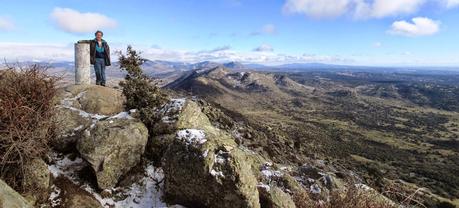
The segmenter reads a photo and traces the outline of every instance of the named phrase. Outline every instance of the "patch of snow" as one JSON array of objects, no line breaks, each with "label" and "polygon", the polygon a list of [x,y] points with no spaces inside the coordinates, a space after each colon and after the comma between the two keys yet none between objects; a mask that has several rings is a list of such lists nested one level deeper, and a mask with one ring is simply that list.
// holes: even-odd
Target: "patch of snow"
[{"label": "patch of snow", "polygon": [[224,175],[222,171],[217,171],[213,169],[211,169],[210,174],[213,176],[220,177],[224,178]]},{"label": "patch of snow", "polygon": [[229,154],[230,154],[229,152],[225,152],[221,150],[219,150],[219,152],[215,155],[214,162],[220,164],[225,164],[226,162],[229,158]]},{"label": "patch of snow", "polygon": [[261,172],[264,176],[268,178],[276,177],[280,177],[284,174],[283,173],[279,171],[269,170],[262,170]]},{"label": "patch of snow", "polygon": [[51,188],[52,190],[52,191],[49,197],[49,201],[51,202],[51,207],[55,207],[60,205],[61,201],[61,198],[59,198],[61,193],[61,189],[58,187],[54,185],[53,184]]},{"label": "patch of snow", "polygon": [[73,102],[76,101],[82,97],[86,94],[86,91],[83,92],[79,93],[78,95],[72,98],[65,98],[62,100],[61,101],[61,105],[58,105],[58,107],[61,107],[69,109],[73,111],[75,111],[79,112],[79,115],[86,118],[90,118],[99,120],[108,117],[104,115],[94,114],[89,113],[77,108],[73,107]]},{"label": "patch of snow", "polygon": [[[161,168],[156,168],[151,164],[147,165],[144,170],[144,177],[127,188],[120,188],[109,190],[110,192],[115,191],[116,193],[111,197],[103,198],[94,188],[90,186],[88,182],[81,180],[76,173],[88,165],[85,161],[80,158],[73,160],[69,159],[68,157],[61,154],[53,153],[52,156],[55,164],[49,166],[48,168],[54,177],[63,176],[69,179],[73,183],[80,186],[84,190],[90,194],[103,205],[101,206],[108,208],[122,208],[126,207],[139,208],[164,207],[169,207],[161,199],[163,192],[163,184],[164,174]],[[61,192],[56,186],[50,196],[50,201],[58,206],[59,201],[58,197]],[[174,206],[178,208],[184,206],[176,205]]]},{"label": "patch of snow", "polygon": [[205,135],[203,130],[193,129],[184,129],[186,130],[181,130],[177,132],[177,138],[181,140],[186,142],[187,145],[194,145],[198,144],[200,145],[204,144],[207,140],[205,139]]},{"label": "patch of snow", "polygon": [[284,166],[282,167],[278,168],[282,171],[289,171],[289,167]]},{"label": "patch of snow", "polygon": [[127,119],[129,120],[134,118],[131,115],[130,117],[130,112],[122,112],[118,113],[118,114],[108,118],[109,119]]},{"label": "patch of snow", "polygon": [[236,129],[235,128],[232,132],[232,135],[234,138],[242,140],[243,138],[242,134]]},{"label": "patch of snow", "polygon": [[109,117],[105,115],[95,114],[93,114],[89,113],[77,108],[69,106],[67,106],[61,105],[57,107],[60,107],[67,108],[67,109],[78,112],[80,116],[84,117],[85,118],[90,118],[94,120],[99,120]]},{"label": "patch of snow", "polygon": [[256,185],[258,186],[256,187],[260,187],[264,189],[268,192],[270,191],[270,186],[262,183],[260,183]]},{"label": "patch of snow", "polygon": [[61,154],[54,153],[50,156],[53,157],[55,161],[55,164],[49,165],[48,168],[54,177],[59,177],[57,176],[62,175],[72,180],[78,179],[77,178],[76,172],[78,172],[79,171],[88,165],[87,164],[82,158],[76,158],[73,160],[70,159],[66,156],[61,155]]},{"label": "patch of snow", "polygon": [[149,208],[154,207],[168,207],[161,199],[163,192],[163,180],[164,176],[163,172],[161,168],[155,168],[152,164],[148,164],[144,171],[144,177],[132,185],[127,189],[117,194],[123,196],[127,196],[124,200],[116,201],[112,198],[103,198],[98,194],[93,192],[93,194],[99,202],[107,207],[113,206],[122,208],[123,207]]},{"label": "patch of snow", "polygon": [[264,177],[268,179],[276,178],[284,176],[283,175],[283,173],[281,171],[277,170],[273,170],[273,163],[269,162],[265,162],[261,168],[261,172]]},{"label": "patch of snow", "polygon": [[321,193],[321,189],[320,188],[317,184],[314,184],[310,186],[310,192],[314,194],[319,194]]},{"label": "patch of snow", "polygon": [[186,99],[184,98],[180,98],[178,99],[171,99],[171,101],[162,106],[162,107],[159,111],[159,112],[162,116],[161,120],[165,123],[175,123],[178,118],[178,114],[182,109],[186,101]]},{"label": "patch of snow", "polygon": [[84,128],[84,126],[82,125],[79,126],[73,129],[74,131],[78,131]]},{"label": "patch of snow", "polygon": [[368,191],[372,189],[372,188],[365,184],[359,183],[354,185],[356,186],[355,187],[362,190]]},{"label": "patch of snow", "polygon": [[207,148],[202,155],[205,159],[208,155],[209,150]]}]

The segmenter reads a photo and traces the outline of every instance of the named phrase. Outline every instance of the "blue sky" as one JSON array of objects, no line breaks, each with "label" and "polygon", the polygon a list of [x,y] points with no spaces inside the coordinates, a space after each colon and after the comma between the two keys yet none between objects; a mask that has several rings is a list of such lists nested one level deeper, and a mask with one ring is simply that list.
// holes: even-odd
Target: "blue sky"
[{"label": "blue sky", "polygon": [[91,39],[96,28],[105,31],[105,38],[114,50],[122,50],[128,43],[142,51],[146,58],[176,61],[195,62],[207,60],[223,62],[228,61],[239,61],[247,63],[277,64],[299,62],[316,62],[358,65],[386,65],[459,66],[459,45],[457,40],[459,36],[459,0],[180,0],[84,1],[80,0],[52,1],[1,0],[2,9],[0,13],[0,57],[10,60],[46,60],[50,61],[73,60],[73,43],[80,39]]}]

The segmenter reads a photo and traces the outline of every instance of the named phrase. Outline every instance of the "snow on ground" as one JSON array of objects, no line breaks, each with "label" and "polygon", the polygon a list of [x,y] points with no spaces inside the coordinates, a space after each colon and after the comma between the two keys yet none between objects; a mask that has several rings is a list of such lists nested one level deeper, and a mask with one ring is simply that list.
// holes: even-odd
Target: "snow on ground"
[{"label": "snow on ground", "polygon": [[121,112],[116,115],[115,115],[111,117],[108,118],[110,119],[133,119],[132,115],[131,117],[130,114],[132,112],[136,112],[132,110],[129,112]]},{"label": "snow on ground", "polygon": [[170,102],[166,103],[159,111],[160,114],[163,115],[162,119],[162,122],[167,123],[175,123],[178,118],[178,112],[180,112],[185,104],[186,100],[185,98],[179,98],[177,99],[171,99]]},{"label": "snow on ground", "polygon": [[316,194],[320,194],[321,192],[321,188],[318,186],[320,185],[314,184],[312,185],[311,185],[309,189],[311,193]]},{"label": "snow on ground", "polygon": [[61,105],[58,105],[58,107],[70,109],[70,110],[78,112],[80,116],[84,117],[85,118],[91,118],[93,121],[93,125],[97,122],[102,119],[133,119],[133,117],[131,117],[131,114],[136,112],[135,108],[127,112],[121,112],[118,114],[110,117],[106,115],[96,114],[89,113],[77,108],[73,107],[73,103],[85,95],[86,91],[80,93],[76,96],[72,98],[65,98],[61,101]]},{"label": "snow on ground", "polygon": [[273,164],[269,162],[266,162],[261,168],[261,172],[262,174],[265,178],[270,179],[274,177],[280,177],[284,174],[281,171],[277,170],[272,170],[272,166]]},{"label": "snow on ground", "polygon": [[269,192],[271,187],[270,186],[260,182],[261,183],[256,184],[258,185],[256,186],[264,189],[268,192]]},{"label": "snow on ground", "polygon": [[[95,192],[93,188],[88,185],[83,186],[85,190],[91,194],[105,207],[110,207],[121,208],[128,207],[137,208],[168,207],[161,199],[163,192],[163,180],[164,176],[161,168],[155,168],[151,163],[145,168],[144,177],[130,186],[122,190],[114,190],[117,191],[121,191],[111,196],[113,197],[104,198],[99,194]],[[115,198],[119,198],[122,197],[125,198],[120,200],[115,200]]]},{"label": "snow on ground", "polygon": [[60,200],[59,196],[61,193],[61,189],[58,187],[54,185],[53,184],[51,188],[52,190],[52,191],[49,197],[49,200],[51,204],[51,207],[55,207],[60,205],[61,201],[61,198]]},{"label": "snow on ground", "polygon": [[220,164],[225,164],[228,159],[230,154],[229,152],[224,152],[226,151],[219,150],[217,154],[215,155],[214,162]]},{"label": "snow on ground", "polygon": [[204,144],[207,140],[205,138],[205,134],[203,130],[193,129],[184,129],[186,130],[181,130],[177,132],[177,138],[181,140],[186,142],[187,146],[188,145]]},{"label": "snow on ground", "polygon": [[[73,183],[90,194],[105,207],[110,208],[120,208],[129,207],[136,208],[169,207],[161,199],[163,192],[163,181],[164,175],[161,168],[156,168],[151,164],[147,165],[144,170],[143,177],[139,180],[135,182],[129,187],[117,188],[108,191],[113,193],[111,197],[104,198],[91,187],[89,183],[81,179],[76,173],[88,165],[83,159],[77,157],[73,160],[68,157],[61,154],[54,153],[52,157],[56,164],[49,165],[48,168],[54,177],[63,176],[69,179]],[[60,205],[60,201],[59,197],[61,190],[57,187],[53,185],[53,191],[49,198],[53,208]],[[182,207],[184,206],[177,205],[174,207]]]},{"label": "snow on ground", "polygon": [[220,177],[224,178],[224,175],[222,171],[217,171],[213,169],[211,169],[210,173],[211,175],[216,177]]},{"label": "snow on ground", "polygon": [[48,168],[49,170],[55,178],[59,176],[60,175],[62,175],[71,180],[77,182],[78,177],[77,172],[81,170],[88,165],[87,164],[82,158],[76,158],[73,160],[70,159],[66,156],[61,155],[61,154],[54,153],[50,156],[54,159],[55,163],[56,164],[49,165]]}]

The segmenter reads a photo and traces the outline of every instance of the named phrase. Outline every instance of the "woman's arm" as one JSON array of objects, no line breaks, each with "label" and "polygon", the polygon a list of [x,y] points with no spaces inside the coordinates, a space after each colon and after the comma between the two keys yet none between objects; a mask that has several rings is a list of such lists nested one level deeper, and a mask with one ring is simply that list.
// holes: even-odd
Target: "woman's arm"
[{"label": "woman's arm", "polygon": [[106,44],[105,52],[106,54],[106,66],[110,66],[111,64],[110,52],[110,48],[107,42]]}]

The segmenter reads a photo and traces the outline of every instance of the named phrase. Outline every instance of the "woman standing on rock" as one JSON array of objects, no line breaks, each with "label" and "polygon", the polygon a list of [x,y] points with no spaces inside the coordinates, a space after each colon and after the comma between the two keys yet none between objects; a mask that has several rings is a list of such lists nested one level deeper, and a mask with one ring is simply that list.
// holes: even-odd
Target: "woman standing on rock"
[{"label": "woman standing on rock", "polygon": [[103,31],[97,31],[95,34],[95,39],[93,39],[90,43],[90,61],[93,66],[94,64],[94,68],[96,76],[96,84],[99,85],[105,86],[106,84],[105,67],[111,65],[110,56],[110,50],[107,42],[101,38],[103,37]]}]

